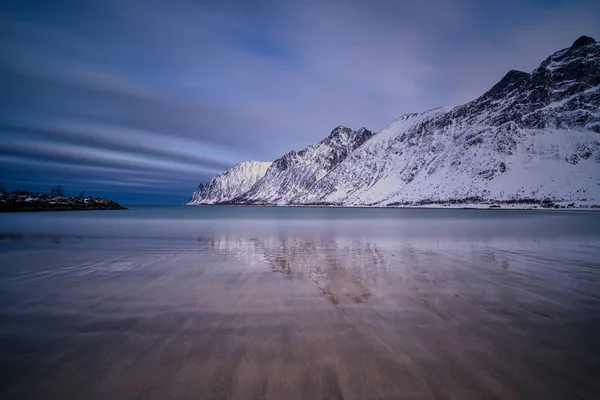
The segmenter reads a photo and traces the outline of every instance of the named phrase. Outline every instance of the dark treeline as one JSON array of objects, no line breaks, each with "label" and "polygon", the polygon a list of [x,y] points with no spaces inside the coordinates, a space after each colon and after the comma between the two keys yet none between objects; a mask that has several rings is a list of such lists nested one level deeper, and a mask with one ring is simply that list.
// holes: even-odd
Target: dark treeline
[{"label": "dark treeline", "polygon": [[[7,190],[5,186],[0,182],[0,194],[5,195],[27,196],[44,198],[45,197],[61,197],[65,196],[64,188],[60,184],[56,186],[51,188],[48,192],[44,192],[30,191],[17,188],[11,191]],[[85,197],[85,191],[81,191],[76,197],[82,198]]]},{"label": "dark treeline", "polygon": [[46,193],[16,189],[9,192],[0,182],[0,212],[37,211],[59,211],[82,210],[109,210],[126,209],[119,204],[111,200],[103,198],[96,198],[91,196],[85,197],[85,192],[80,192],[78,196],[69,196],[65,195],[62,185],[58,185],[52,188]]}]

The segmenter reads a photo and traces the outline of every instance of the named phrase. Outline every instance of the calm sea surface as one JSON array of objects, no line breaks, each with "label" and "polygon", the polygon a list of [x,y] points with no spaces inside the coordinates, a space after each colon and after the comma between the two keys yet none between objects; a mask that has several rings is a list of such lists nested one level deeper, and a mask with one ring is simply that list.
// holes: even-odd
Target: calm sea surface
[{"label": "calm sea surface", "polygon": [[208,206],[204,207],[135,207],[121,211],[0,214],[0,399],[320,399],[600,399],[600,212],[420,209],[298,208]]}]

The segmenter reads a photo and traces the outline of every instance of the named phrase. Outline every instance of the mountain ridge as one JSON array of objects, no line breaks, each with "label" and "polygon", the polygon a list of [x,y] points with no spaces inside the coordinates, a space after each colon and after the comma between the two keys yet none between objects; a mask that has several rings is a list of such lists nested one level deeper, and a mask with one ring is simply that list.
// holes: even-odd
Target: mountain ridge
[{"label": "mountain ridge", "polygon": [[332,130],[326,138],[297,152],[292,150],[279,159],[275,160],[262,178],[247,192],[231,200],[239,204],[287,204],[296,196],[312,187],[316,182],[326,175],[348,156],[351,152],[357,149],[372,136],[371,132],[363,127],[356,131],[341,125]]},{"label": "mountain ridge", "polygon": [[338,135],[350,137],[345,127],[338,127],[326,138],[298,152],[290,152],[274,162],[266,173],[248,191],[227,201],[234,204],[353,205],[378,206],[453,203],[469,198],[471,202],[600,201],[600,45],[592,38],[582,36],[569,47],[553,53],[531,72],[511,70],[489,90],[470,102],[454,107],[437,108],[420,113],[405,114],[377,133],[363,136],[351,146],[320,147],[338,130]]},{"label": "mountain ridge", "polygon": [[193,192],[186,204],[190,205],[213,204],[219,203],[230,200],[249,190],[259,179],[263,177],[267,169],[271,166],[272,162],[250,161],[244,161],[228,169],[221,174],[213,176],[207,185],[200,184],[197,189]]}]

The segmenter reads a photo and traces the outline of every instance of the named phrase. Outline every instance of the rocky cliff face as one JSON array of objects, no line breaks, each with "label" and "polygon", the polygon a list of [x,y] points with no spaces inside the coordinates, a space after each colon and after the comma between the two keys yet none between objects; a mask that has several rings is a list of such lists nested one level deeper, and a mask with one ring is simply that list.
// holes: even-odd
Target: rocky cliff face
[{"label": "rocky cliff face", "polygon": [[265,173],[271,164],[270,162],[247,161],[240,163],[220,174],[214,176],[207,185],[200,184],[188,201],[187,205],[215,204],[229,201],[238,196],[248,191]]},{"label": "rocky cliff face", "polygon": [[292,151],[274,161],[267,171],[264,177],[257,182],[248,192],[235,199],[236,203],[255,204],[288,204],[296,197],[310,191],[312,187],[371,137],[372,133],[364,128],[354,131],[347,127],[339,126],[333,130],[329,136],[320,142],[313,144],[298,152]]},{"label": "rocky cliff face", "polygon": [[336,128],[329,137],[297,153],[292,151],[274,162],[262,178],[246,192],[235,196],[232,202],[244,204],[286,204],[387,205],[504,201],[509,202],[552,201],[600,201],[600,44],[590,37],[581,37],[570,47],[554,53],[532,72],[511,71],[487,92],[473,101],[453,108],[441,108],[403,116],[375,135],[363,128],[355,132],[343,127]]}]

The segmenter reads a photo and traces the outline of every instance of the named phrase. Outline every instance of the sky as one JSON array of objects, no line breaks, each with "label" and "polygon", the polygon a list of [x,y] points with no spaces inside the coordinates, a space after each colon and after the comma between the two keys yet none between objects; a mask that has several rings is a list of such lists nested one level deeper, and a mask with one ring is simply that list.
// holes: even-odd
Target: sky
[{"label": "sky", "polygon": [[182,204],[200,183],[243,160],[270,161],[293,149],[298,150],[327,136],[338,125],[378,131],[405,113],[465,103],[484,93],[512,69],[532,71],[551,53],[566,47],[583,34],[600,39],[600,2],[583,0],[510,1],[446,0],[397,1],[387,0],[234,0],[97,0],[3,0],[0,7],[0,181],[6,188],[45,191],[60,183],[69,195],[85,194],[108,197],[126,204]]}]

